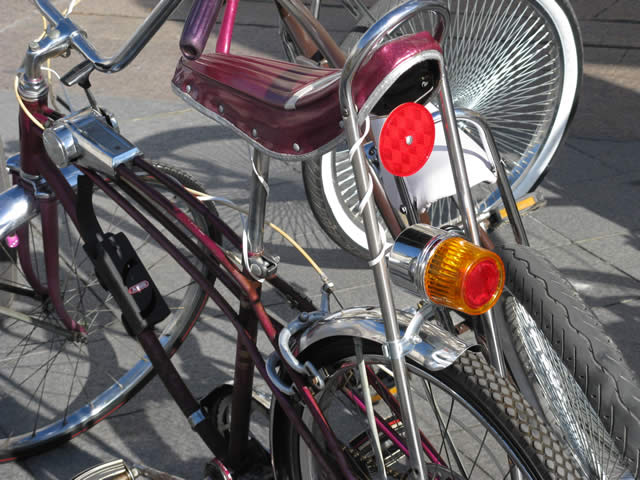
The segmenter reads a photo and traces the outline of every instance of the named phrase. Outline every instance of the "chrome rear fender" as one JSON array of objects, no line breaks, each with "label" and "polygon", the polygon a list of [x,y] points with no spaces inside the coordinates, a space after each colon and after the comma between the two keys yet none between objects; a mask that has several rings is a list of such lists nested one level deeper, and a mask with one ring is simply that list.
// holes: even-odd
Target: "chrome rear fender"
[{"label": "chrome rear fender", "polygon": [[[302,354],[305,350],[325,340],[346,337],[359,338],[382,345],[387,341],[380,309],[373,307],[356,307],[334,313],[310,326],[298,339],[298,353]],[[444,369],[451,365],[467,350],[479,350],[478,345],[465,343],[433,322],[427,321],[422,326],[419,332],[422,342],[412,345],[407,354],[411,361],[432,371]],[[288,434],[286,415],[278,403],[272,397],[270,412],[270,442],[273,468],[277,478],[288,478],[287,472],[281,470],[291,452],[283,446],[281,439]],[[401,327],[402,335],[413,314],[397,310],[396,315]]]},{"label": "chrome rear fender", "polygon": [[[386,342],[386,338],[382,316],[380,310],[374,307],[355,307],[334,313],[315,323],[302,334],[298,342],[300,354],[318,342],[331,337],[355,337],[374,342],[382,345]],[[407,354],[410,359],[431,371],[441,370],[451,365],[468,349],[478,350],[478,344],[468,344],[432,322],[427,321],[422,326],[419,332],[422,341],[411,346]],[[413,316],[409,313],[398,310],[396,314],[403,334],[406,326]]]}]

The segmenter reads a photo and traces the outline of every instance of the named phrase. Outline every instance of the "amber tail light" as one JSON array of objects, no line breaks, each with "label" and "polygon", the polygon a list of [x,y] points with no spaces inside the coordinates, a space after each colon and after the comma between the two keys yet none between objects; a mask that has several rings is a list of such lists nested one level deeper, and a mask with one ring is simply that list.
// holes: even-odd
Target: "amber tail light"
[{"label": "amber tail light", "polygon": [[499,256],[489,250],[479,247],[452,233],[427,225],[413,225],[402,232],[395,242],[389,257],[389,265],[394,283],[437,304],[469,314],[475,315],[484,313],[495,305],[503,290],[505,277],[504,266]]}]

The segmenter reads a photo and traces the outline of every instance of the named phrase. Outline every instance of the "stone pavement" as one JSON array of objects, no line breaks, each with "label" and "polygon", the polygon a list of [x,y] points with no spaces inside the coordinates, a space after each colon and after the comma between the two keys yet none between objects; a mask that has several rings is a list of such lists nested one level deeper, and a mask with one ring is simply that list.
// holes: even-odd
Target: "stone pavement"
[{"label": "stone pavement", "polygon": [[[540,188],[549,204],[524,218],[533,246],[544,253],[578,289],[622,349],[625,360],[640,375],[640,137],[640,5],[637,0],[573,0],[584,35],[585,68],[581,102],[567,138]],[[170,93],[169,83],[178,55],[177,43],[186,9],[182,8],[127,70],[115,76],[94,75],[95,92],[102,103],[117,114],[123,132],[150,157],[186,169],[215,192],[241,202],[246,201],[246,146],[222,128],[189,109]],[[188,478],[199,478],[208,454],[156,379],[135,398],[106,421],[59,449],[22,462],[0,465],[0,479],[67,478],[92,465],[122,456]],[[341,298],[348,304],[375,302],[371,278],[363,263],[338,250],[319,227],[308,208],[300,178],[300,165],[274,162],[272,176],[273,191],[268,213],[271,220],[292,234],[314,255],[339,287]],[[14,72],[28,43],[41,26],[29,0],[0,0],[0,45],[0,105],[5,114],[0,116],[0,132],[9,155],[17,150],[16,109],[11,90]],[[233,349],[211,303],[204,316],[177,355],[177,363],[197,395],[204,395],[213,384],[229,379],[229,356]],[[140,21],[155,0],[114,0],[107,2],[87,0],[77,8],[76,19],[90,34],[90,38],[104,51],[113,52]],[[270,1],[241,1],[235,38],[236,51],[278,58],[281,54],[277,34],[277,18]],[[281,272],[315,296],[318,285],[310,268],[274,235],[267,234],[268,247],[285,259]],[[347,28],[338,20],[330,28],[337,36]]]}]

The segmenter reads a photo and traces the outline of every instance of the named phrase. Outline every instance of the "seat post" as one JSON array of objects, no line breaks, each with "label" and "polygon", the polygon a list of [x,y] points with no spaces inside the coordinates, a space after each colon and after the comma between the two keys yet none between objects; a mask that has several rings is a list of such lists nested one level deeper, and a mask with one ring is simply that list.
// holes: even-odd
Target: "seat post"
[{"label": "seat post", "polygon": [[252,168],[251,177],[251,191],[248,220],[247,221],[247,234],[249,242],[250,254],[260,256],[265,248],[263,243],[266,203],[269,194],[268,179],[270,157],[257,149],[253,148],[251,155]]}]

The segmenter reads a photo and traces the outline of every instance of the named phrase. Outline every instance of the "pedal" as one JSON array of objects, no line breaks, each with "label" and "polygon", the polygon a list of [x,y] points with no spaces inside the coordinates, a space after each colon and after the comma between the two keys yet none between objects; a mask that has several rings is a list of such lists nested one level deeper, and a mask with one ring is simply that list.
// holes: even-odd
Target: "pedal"
[{"label": "pedal", "polygon": [[[221,458],[214,458],[205,465],[205,480],[227,480],[236,479],[247,480],[270,479],[274,478],[272,472],[271,459],[268,449],[254,436],[254,432],[250,432],[246,455],[251,461],[242,466],[241,470],[234,470],[226,466]],[[231,416],[233,385],[232,381],[218,386],[200,401],[201,407],[207,412],[207,416],[218,433],[227,439],[231,425]],[[268,422],[269,418],[269,409],[271,400],[268,395],[253,389],[252,394],[252,413],[256,412]],[[267,444],[269,439],[263,439]]]},{"label": "pedal", "polygon": [[[517,200],[516,205],[521,215],[525,215],[538,209],[546,205],[547,201],[540,192],[534,192],[526,195]],[[508,221],[508,217],[506,209],[505,207],[491,209],[488,221],[489,223],[489,228],[494,228],[503,222]]]},{"label": "pedal", "polygon": [[[215,422],[214,428],[224,437],[226,437],[229,426],[231,405],[232,403],[233,381],[229,381],[216,387],[208,394],[200,400],[201,407],[205,409],[210,419]],[[271,400],[270,393],[261,392],[254,388],[252,391],[252,412],[256,412],[268,420]]]}]

